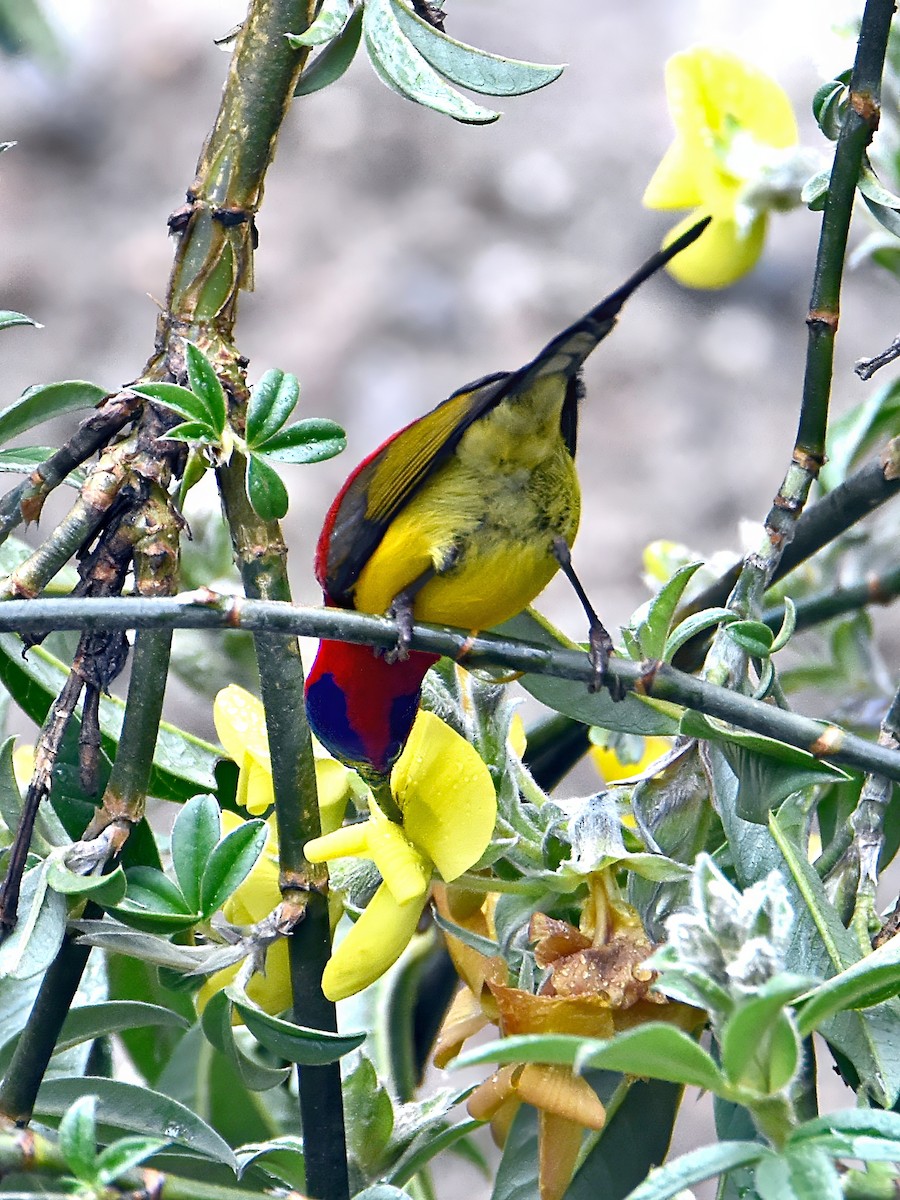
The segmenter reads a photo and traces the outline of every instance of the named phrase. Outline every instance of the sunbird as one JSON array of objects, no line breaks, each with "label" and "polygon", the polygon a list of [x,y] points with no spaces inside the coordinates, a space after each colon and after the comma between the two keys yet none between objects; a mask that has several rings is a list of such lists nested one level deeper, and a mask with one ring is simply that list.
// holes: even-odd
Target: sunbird
[{"label": "sunbird", "polygon": [[583,362],[614,326],[624,302],[645,281],[700,236],[709,221],[707,217],[654,255],[625,283],[553,339],[530,362],[514,372],[495,372],[461,388],[431,411],[392,435],[350,474],[328,512],[317,545],[315,569],[327,605],[395,617],[399,632],[397,649],[379,655],[367,646],[322,639],[306,688],[307,715],[314,734],[333,755],[374,783],[384,779],[401,753],[416,716],[424,675],[439,656],[407,649],[414,620],[483,631],[501,623],[528,607],[561,567],[574,584],[589,617],[592,656],[600,679],[613,646],[572,571],[568,553],[580,521],[580,487],[574,463]]}]

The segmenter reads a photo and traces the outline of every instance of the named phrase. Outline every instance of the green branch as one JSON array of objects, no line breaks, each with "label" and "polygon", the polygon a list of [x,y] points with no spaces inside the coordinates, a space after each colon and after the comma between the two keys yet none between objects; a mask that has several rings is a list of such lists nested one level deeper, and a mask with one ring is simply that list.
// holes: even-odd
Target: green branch
[{"label": "green branch", "polygon": [[[258,1200],[266,1194],[258,1190],[212,1184],[162,1173],[151,1168],[130,1170],[119,1176],[115,1184],[104,1187],[103,1194],[111,1200],[115,1197],[153,1196],[158,1200]],[[65,1177],[72,1173],[56,1143],[40,1133],[22,1131],[0,1133],[0,1179],[12,1174],[25,1174],[43,1177]],[[70,1189],[59,1193],[70,1200],[75,1193]],[[4,1189],[2,1195],[6,1200],[14,1194]],[[52,1193],[43,1190],[39,1194],[44,1197]],[[36,1193],[23,1193],[32,1198]]]},{"label": "green branch", "polygon": [[[396,644],[398,626],[387,618],[332,608],[312,608],[218,595],[205,589],[167,600],[99,599],[86,601],[51,598],[0,605],[0,630],[34,630],[76,628],[214,628],[333,639],[389,648]],[[819,757],[868,771],[878,771],[900,782],[900,753],[880,747],[833,725],[792,713],[689,675],[665,664],[639,664],[614,656],[608,669],[612,676],[637,694],[668,701],[812,752]],[[419,624],[413,628],[411,648],[449,657],[469,667],[501,666],[526,674],[539,674],[591,684],[594,670],[586,653],[565,648],[548,648],[489,634],[472,637],[467,632]],[[298,724],[304,724],[300,710],[291,715]]]}]

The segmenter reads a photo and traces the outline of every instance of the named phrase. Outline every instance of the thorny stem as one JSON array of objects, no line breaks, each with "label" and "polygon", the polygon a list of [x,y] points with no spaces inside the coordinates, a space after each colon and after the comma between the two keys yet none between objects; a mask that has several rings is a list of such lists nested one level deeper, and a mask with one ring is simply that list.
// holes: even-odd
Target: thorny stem
[{"label": "thorny stem", "polygon": [[[78,601],[58,598],[0,605],[0,631],[14,628],[219,628],[307,636],[387,647],[396,645],[397,624],[389,619],[337,608],[312,608],[227,597],[204,590],[167,600],[144,601],[135,599]],[[615,656],[608,667],[611,675],[636,693],[672,702],[810,751],[813,755],[900,779],[900,754],[871,743],[836,726],[789,712],[688,675],[664,663],[635,663]],[[536,645],[486,633],[475,637],[443,627],[418,625],[413,628],[411,648],[448,657],[469,667],[500,666],[526,674],[544,675],[589,684],[593,677],[589,656],[580,651]]]},{"label": "thorny stem", "polygon": [[[888,36],[894,9],[894,0],[866,0],[850,87],[850,101],[838,141],[824,211],[807,324],[809,329],[806,368],[798,428],[792,460],[766,521],[766,538],[759,552],[748,555],[728,603],[730,608],[744,616],[754,616],[785,547],[789,543],[813,483],[824,460],[835,334],[838,325],[840,289],[853,200],[864,154],[877,126],[880,109],[880,88]],[[707,666],[707,675],[712,681],[740,686],[746,675],[746,655],[722,632],[715,638]]]}]

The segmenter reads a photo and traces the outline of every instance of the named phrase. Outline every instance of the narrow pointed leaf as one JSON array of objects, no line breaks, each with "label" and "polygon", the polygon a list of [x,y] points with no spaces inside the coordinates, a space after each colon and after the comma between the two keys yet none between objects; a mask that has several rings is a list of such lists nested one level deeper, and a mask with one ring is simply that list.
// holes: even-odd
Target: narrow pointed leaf
[{"label": "narrow pointed leaf", "polygon": [[365,1039],[366,1033],[350,1034],[338,1034],[296,1025],[266,1013],[251,1002],[245,994],[233,986],[225,989],[226,993],[234,1002],[247,1027],[260,1044],[282,1059],[305,1065],[323,1065],[334,1062],[359,1047]]},{"label": "narrow pointed leaf", "polygon": [[232,1000],[223,992],[219,992],[210,999],[202,1013],[201,1024],[205,1036],[212,1046],[228,1059],[247,1088],[253,1091],[264,1091],[285,1082],[291,1072],[291,1067],[275,1068],[254,1061],[241,1052],[236,1043],[232,1023]]},{"label": "narrow pointed leaf", "polygon": [[332,41],[304,68],[294,93],[295,97],[311,94],[335,82],[346,72],[355,55],[359,45],[362,29],[363,8],[359,6],[354,10],[341,34]]},{"label": "narrow pointed leaf", "polygon": [[24,873],[22,882],[16,926],[0,945],[0,978],[28,979],[44,971],[56,956],[65,934],[66,918],[66,902],[63,896],[49,887],[47,877],[49,865],[46,861]]},{"label": "narrow pointed leaf", "polygon": [[814,1145],[804,1145],[777,1155],[771,1155],[759,1162],[755,1174],[755,1188],[760,1200],[843,1200],[844,1194],[836,1167],[829,1155]]},{"label": "narrow pointed leaf", "polygon": [[72,380],[42,385],[38,385],[28,388],[17,401],[0,411],[0,444],[4,443],[33,427],[51,419],[68,413],[94,407],[108,395],[108,391],[95,384],[77,380]]},{"label": "narrow pointed leaf", "polygon": [[754,1142],[727,1141],[707,1146],[683,1155],[650,1172],[646,1180],[628,1194],[626,1200],[667,1200],[708,1179],[714,1178],[731,1170],[756,1163],[772,1154],[768,1147]]},{"label": "narrow pointed leaf", "polygon": [[37,328],[44,328],[37,321],[24,314],[10,310],[0,310],[0,330],[17,326],[29,326]]},{"label": "narrow pointed leaf", "polygon": [[[8,448],[0,452],[0,472],[30,474],[55,452],[55,447],[35,446]],[[68,486],[79,488],[88,474],[83,468],[75,468],[66,477],[64,481]]]},{"label": "narrow pointed leaf", "polygon": [[204,401],[209,417],[210,423],[217,434],[221,435],[225,427],[227,416],[227,403],[222,386],[210,362],[195,344],[187,342],[185,357],[188,376],[192,392]]},{"label": "narrow pointed leaf", "polygon": [[370,59],[376,72],[389,87],[416,102],[444,113],[463,123],[485,124],[496,120],[500,114],[494,111],[478,107],[444,81],[406,37],[400,27],[390,0],[367,0],[363,13],[363,32]]},{"label": "narrow pointed leaf", "polygon": [[735,614],[724,607],[706,609],[691,615],[677,625],[667,637],[662,655],[664,661],[671,662],[679,649],[686,643],[698,634],[723,622],[736,620]]},{"label": "narrow pointed leaf", "polygon": [[237,1164],[233,1151],[217,1132],[187,1107],[167,1096],[146,1087],[104,1078],[88,1076],[75,1078],[48,1080],[41,1086],[35,1106],[35,1116],[39,1118],[61,1116],[76,1099],[87,1091],[97,1096],[96,1118],[100,1126],[164,1139],[236,1170]]},{"label": "narrow pointed leaf", "polygon": [[187,443],[196,443],[212,445],[218,443],[218,434],[209,423],[198,421],[188,421],[177,425],[166,431],[163,437],[167,440],[181,441]]},{"label": "narrow pointed leaf", "polygon": [[453,39],[418,16],[399,0],[392,0],[394,11],[401,29],[412,44],[435,69],[452,82],[476,92],[493,96],[513,96],[535,91],[551,83],[559,77],[564,69],[563,65],[546,65],[499,56]]},{"label": "narrow pointed leaf", "polygon": [[833,1015],[846,1010],[866,1008],[900,994],[900,938],[893,938],[861,960],[818,986],[803,1001],[798,1016],[801,1036],[807,1036]]},{"label": "narrow pointed leaf", "polygon": [[97,1156],[96,1165],[97,1180],[103,1185],[108,1185],[114,1182],[122,1175],[138,1166],[169,1144],[168,1139],[131,1136],[118,1139],[111,1145],[107,1147]]},{"label": "narrow pointed leaf", "polygon": [[252,449],[268,440],[284,425],[297,403],[299,396],[299,383],[296,377],[276,369],[265,372],[251,390],[247,413],[246,436],[248,444]]},{"label": "narrow pointed leaf", "polygon": [[288,39],[293,46],[316,46],[332,40],[340,34],[349,19],[352,9],[352,0],[323,0],[315,19],[302,34],[288,34]]},{"label": "narrow pointed leaf", "polygon": [[89,896],[99,903],[113,905],[117,904],[125,897],[127,886],[126,878],[122,867],[118,866],[107,875],[80,875],[66,868],[60,859],[54,858],[50,863],[48,869],[48,884],[56,891],[64,895]]},{"label": "narrow pointed leaf", "polygon": [[197,422],[211,428],[210,414],[204,399],[190,390],[174,383],[162,382],[149,382],[134,386],[132,390],[136,393],[148,397],[189,422]]}]

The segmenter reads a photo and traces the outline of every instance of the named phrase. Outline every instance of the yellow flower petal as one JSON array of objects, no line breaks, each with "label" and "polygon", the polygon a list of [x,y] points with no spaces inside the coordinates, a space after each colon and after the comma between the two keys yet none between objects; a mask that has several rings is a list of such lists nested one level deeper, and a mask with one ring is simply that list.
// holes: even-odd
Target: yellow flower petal
[{"label": "yellow flower petal", "polygon": [[[723,288],[733,283],[754,266],[762,250],[767,222],[765,214],[760,214],[752,223],[749,230],[743,231],[733,219],[714,219],[701,238],[671,261],[667,268],[674,278],[687,287],[709,289]],[[666,236],[662,245],[667,246],[695,222],[701,214],[693,213],[675,226]]]},{"label": "yellow flower petal", "polygon": [[14,748],[12,760],[14,775],[17,787],[22,790],[29,785],[35,764],[35,747],[31,744],[25,744]]},{"label": "yellow flower petal", "polygon": [[216,732],[229,757],[239,764],[243,763],[245,755],[250,755],[258,764],[270,765],[270,758],[264,711],[261,701],[243,688],[233,684],[219,691],[215,699],[213,713]]},{"label": "yellow flower petal", "polygon": [[431,862],[425,858],[405,834],[404,829],[380,814],[373,802],[372,806],[373,816],[368,823],[368,856],[373,860],[396,903],[402,905],[426,894],[432,873]]},{"label": "yellow flower petal", "polygon": [[317,757],[315,763],[317,789],[322,833],[328,833],[340,827],[351,795],[350,779],[352,772],[342,764],[329,757]]},{"label": "yellow flower petal", "polygon": [[705,130],[721,143],[737,128],[750,134],[763,144],[778,148],[794,145],[798,138],[797,125],[789,99],[775,80],[737,55],[721,49],[699,46],[672,56],[666,64],[666,90],[671,113],[677,132],[684,138],[693,138],[699,130]]},{"label": "yellow flower petal", "polygon": [[363,990],[388,970],[398,959],[413,935],[424,907],[426,893],[403,905],[397,904],[388,888],[382,883],[362,914],[333,952],[323,974],[322,989],[328,1000],[337,1001]]},{"label": "yellow flower petal", "polygon": [[262,765],[247,754],[240,772],[237,802],[247,809],[251,815],[256,816],[263,814],[273,805],[275,800],[272,773],[268,764]]},{"label": "yellow flower petal", "polygon": [[473,747],[434,714],[422,711],[418,716],[407,744],[392,773],[391,788],[403,813],[403,827],[410,840],[432,860],[445,880],[452,880],[477,862],[489,843],[496,820],[496,796],[490,772]]},{"label": "yellow flower petal", "polygon": [[[246,988],[247,995],[266,1012],[276,1016],[292,1005],[292,997],[288,946],[285,939],[279,939],[270,946],[266,955],[265,974],[258,973],[253,975]],[[238,971],[240,964],[235,964],[208,977],[195,996],[195,1003],[198,1013],[202,1013],[210,999],[232,982]],[[233,1014],[232,1024],[244,1024],[235,1010]]]},{"label": "yellow flower petal", "polygon": [[700,189],[696,162],[688,147],[681,138],[676,138],[657,167],[646,188],[642,200],[644,206],[653,209],[692,208],[700,206],[704,199]]},{"label": "yellow flower petal", "polygon": [[355,856],[370,857],[368,851],[368,831],[369,821],[344,826],[307,842],[304,848],[304,854],[310,862],[320,863],[336,858]]},{"label": "yellow flower petal", "polygon": [[604,781],[609,784],[641,774],[651,765],[665,754],[672,746],[671,739],[657,736],[643,737],[643,746],[639,759],[631,762],[619,757],[619,751],[614,747],[592,745],[590,751],[591,758]]}]

